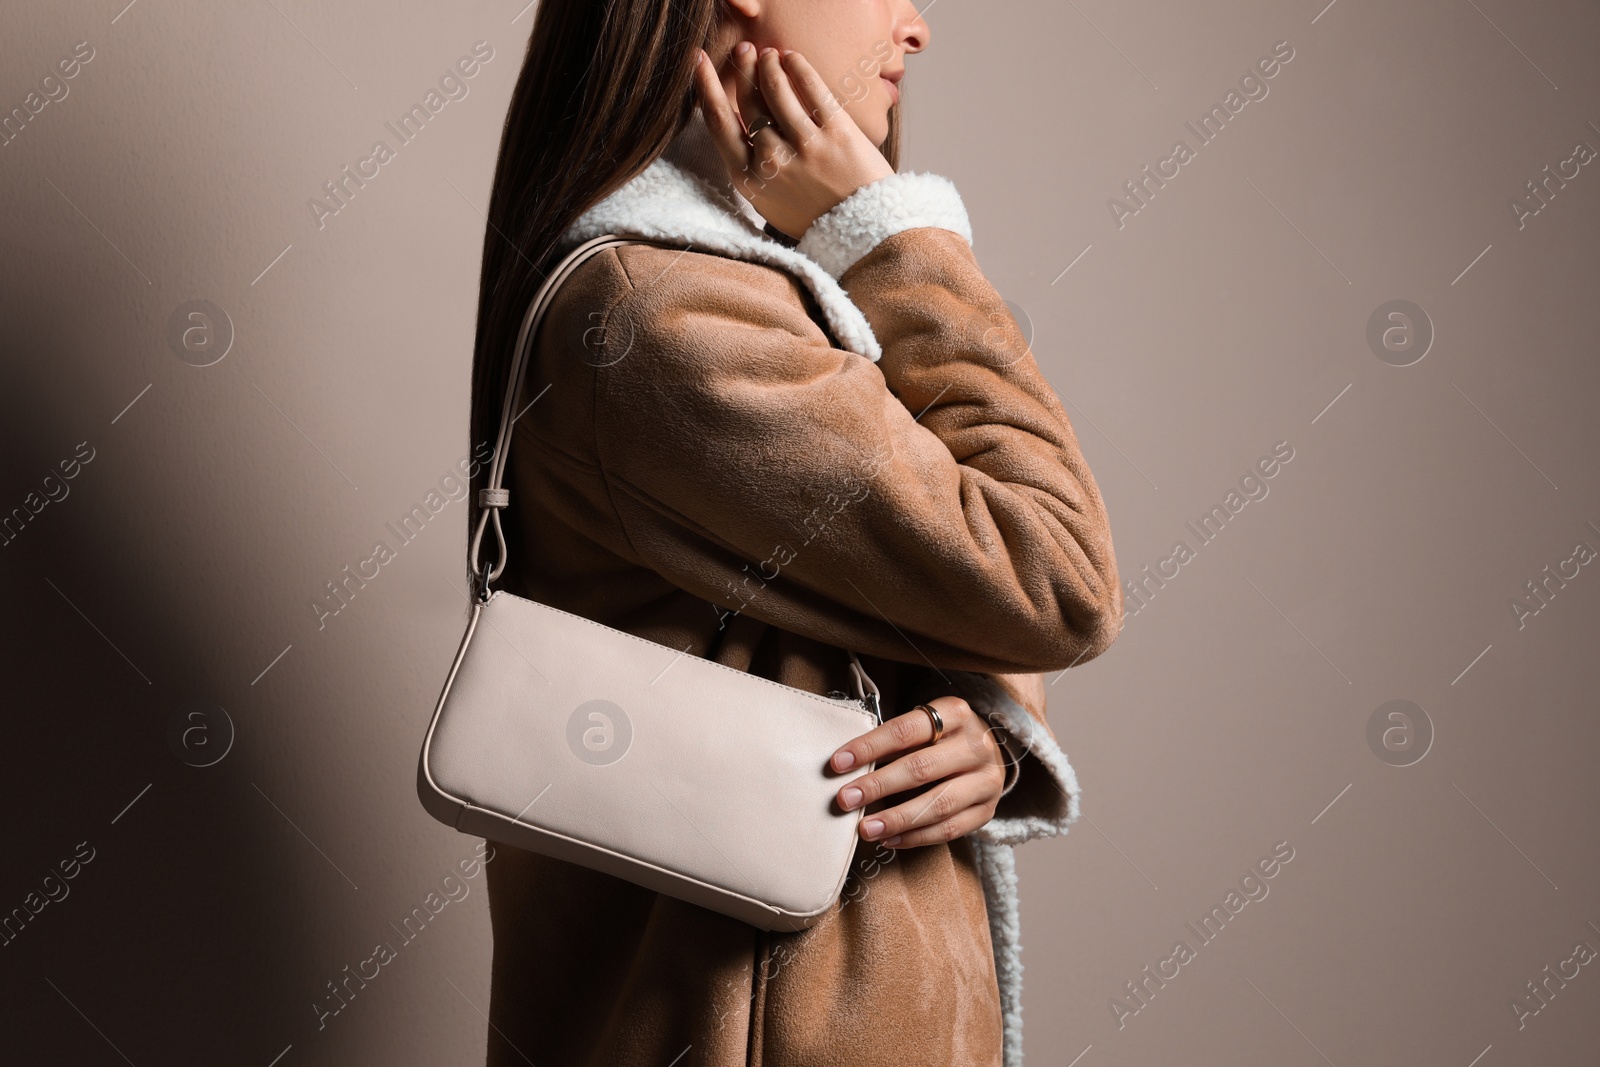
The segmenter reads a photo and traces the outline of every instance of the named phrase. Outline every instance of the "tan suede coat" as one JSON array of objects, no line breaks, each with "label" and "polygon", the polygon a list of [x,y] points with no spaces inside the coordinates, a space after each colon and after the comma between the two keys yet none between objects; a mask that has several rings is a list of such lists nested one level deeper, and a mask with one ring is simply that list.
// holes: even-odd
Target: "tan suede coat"
[{"label": "tan suede coat", "polygon": [[[1122,598],[1104,506],[1067,417],[961,232],[914,224],[882,239],[856,240],[836,293],[816,278],[731,256],[634,244],[595,255],[561,288],[541,330],[518,410],[508,474],[514,530],[506,589],[661,643],[806,690],[853,692],[845,648],[855,649],[882,691],[886,717],[945,692],[965,695],[999,725],[1016,762],[995,819],[982,831],[948,843],[897,851],[862,842],[839,904],[811,930],[776,934],[573,865],[500,845],[487,869],[495,947],[487,1063],[544,1067],[882,1067],[929,1064],[995,1067],[1020,1062],[1020,1035],[1007,1030],[997,958],[1020,996],[1014,915],[994,911],[1014,841],[1062,831],[1076,813],[1076,785],[1045,720],[1043,675],[1093,658],[1120,630]],[[839,346],[841,292],[868,323],[878,359]]]}]

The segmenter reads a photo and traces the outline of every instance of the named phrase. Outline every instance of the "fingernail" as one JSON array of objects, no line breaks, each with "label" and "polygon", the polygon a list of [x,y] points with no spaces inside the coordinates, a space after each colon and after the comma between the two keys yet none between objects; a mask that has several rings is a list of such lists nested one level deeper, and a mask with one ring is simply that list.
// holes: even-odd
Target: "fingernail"
[{"label": "fingernail", "polygon": [[834,761],[835,766],[839,771],[847,770],[854,766],[855,760],[853,753],[847,751],[836,754]]},{"label": "fingernail", "polygon": [[740,41],[735,50],[736,54],[742,56],[747,55],[753,49],[753,45],[748,41]]},{"label": "fingernail", "polygon": [[791,49],[784,49],[781,53],[782,56],[787,57],[795,54],[795,50]]},{"label": "fingernail", "polygon": [[883,842],[884,845],[889,846],[897,845],[901,842],[903,835],[896,835]]},{"label": "fingernail", "polygon": [[770,46],[765,46],[761,51],[760,55],[764,57],[764,56],[777,50]]},{"label": "fingernail", "polygon": [[861,800],[863,795],[861,789],[854,787],[848,787],[841,792],[842,805],[846,810],[853,809]]},{"label": "fingernail", "polygon": [[864,830],[868,837],[875,837],[882,832],[884,825],[880,820],[874,819],[869,819],[864,824]]}]

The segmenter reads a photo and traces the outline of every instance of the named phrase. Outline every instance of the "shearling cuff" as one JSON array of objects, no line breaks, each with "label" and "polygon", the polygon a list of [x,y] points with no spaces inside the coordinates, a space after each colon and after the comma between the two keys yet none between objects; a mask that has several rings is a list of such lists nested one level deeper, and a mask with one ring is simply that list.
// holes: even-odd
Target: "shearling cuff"
[{"label": "shearling cuff", "polygon": [[1011,766],[1007,773],[1008,782],[993,818],[970,835],[983,840],[1012,846],[1032,838],[1061,835],[1079,816],[1080,789],[1074,771],[1060,747],[1047,730],[995,680],[981,673],[945,670],[972,708],[988,722],[1000,727]]},{"label": "shearling cuff", "polygon": [[837,281],[858,261],[887,238],[908,229],[927,226],[946,228],[960,234],[971,245],[972,235],[969,219],[959,192],[949,179],[933,173],[902,172],[887,176],[861,187],[814,222],[798,242],[797,250],[811,259]]}]

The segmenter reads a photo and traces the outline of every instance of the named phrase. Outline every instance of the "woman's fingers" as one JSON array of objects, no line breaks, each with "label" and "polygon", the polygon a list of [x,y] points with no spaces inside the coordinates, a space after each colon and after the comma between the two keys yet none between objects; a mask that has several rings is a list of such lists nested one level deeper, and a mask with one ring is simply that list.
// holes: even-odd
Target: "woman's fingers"
[{"label": "woman's fingers", "polygon": [[741,122],[740,131],[741,139],[743,139],[743,123],[746,117],[741,109],[745,107],[740,88],[744,81],[737,63],[737,52],[728,61],[718,76],[726,98]]},{"label": "woman's fingers", "polygon": [[775,121],[781,132],[790,145],[798,147],[809,141],[816,131],[804,105],[798,97],[778,50],[772,48],[758,58],[759,86],[767,112]]},{"label": "woman's fingers", "polygon": [[[924,711],[914,709],[892,718],[852,740],[837,750],[829,760],[835,771],[845,771],[931,741],[933,736],[932,720]],[[954,696],[941,696],[927,702],[938,712],[944,725],[944,736],[963,734],[975,724],[981,725],[976,714],[964,699]]]},{"label": "woman's fingers", "polygon": [[753,45],[743,52],[741,47],[749,42],[742,42],[735,49],[733,61],[730,65],[735,75],[734,81],[739,114],[746,131],[758,115],[766,114],[757,80],[757,52]]},{"label": "woman's fingers", "polygon": [[824,125],[841,107],[827,85],[805,57],[798,52],[790,51],[782,56],[782,65],[787,72],[799,104],[805,111],[810,121],[816,126]]},{"label": "woman's fingers", "polygon": [[742,128],[723,84],[706,54],[702,49],[695,73],[695,82],[699,92],[703,116],[713,140],[730,172],[736,175],[745,167],[747,155],[747,148]]},{"label": "woman's fingers", "polygon": [[964,699],[949,694],[927,702],[938,713],[945,727],[938,742],[928,745],[933,735],[932,718],[918,708],[897,716],[849,742],[835,753],[831,766],[840,771],[900,753],[906,753],[856,779],[838,792],[838,802],[843,810],[856,810],[886,797],[920,787],[927,787],[895,807],[863,814],[858,833],[867,840],[879,840],[898,848],[947,841],[980,827],[992,817],[1007,775],[1004,754],[989,727]]},{"label": "woman's fingers", "polygon": [[864,839],[888,841],[899,837],[896,846],[917,843],[913,838],[931,841],[947,840],[981,826],[992,814],[998,795],[1000,773],[984,769],[957,775],[898,805],[865,815],[858,830]]},{"label": "woman's fingers", "polygon": [[895,848],[909,848],[951,841],[983,826],[994,816],[989,804],[979,804],[968,807],[965,811],[940,822],[897,834],[883,840],[884,845]]},{"label": "woman's fingers", "polygon": [[960,738],[946,736],[939,743],[904,755],[868,774],[856,779],[839,791],[839,805],[845,810],[851,810],[901,792],[940,781],[953,775],[966,774],[983,769],[986,761]]}]

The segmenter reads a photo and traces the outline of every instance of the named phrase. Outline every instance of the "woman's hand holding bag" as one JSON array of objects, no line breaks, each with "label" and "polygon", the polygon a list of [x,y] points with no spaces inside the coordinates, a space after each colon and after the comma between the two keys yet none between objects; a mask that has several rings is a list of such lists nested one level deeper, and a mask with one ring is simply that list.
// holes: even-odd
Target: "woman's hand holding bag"
[{"label": "woman's hand holding bag", "polygon": [[878,767],[838,791],[838,802],[846,811],[923,785],[932,787],[894,807],[868,813],[858,831],[865,840],[880,840],[889,847],[911,847],[946,842],[983,826],[993,817],[1006,779],[1006,754],[987,723],[960,697],[951,695],[929,700],[944,725],[940,737],[934,742],[934,718],[918,708],[895,717],[839,748],[830,759],[830,767],[841,772],[876,760]]}]

